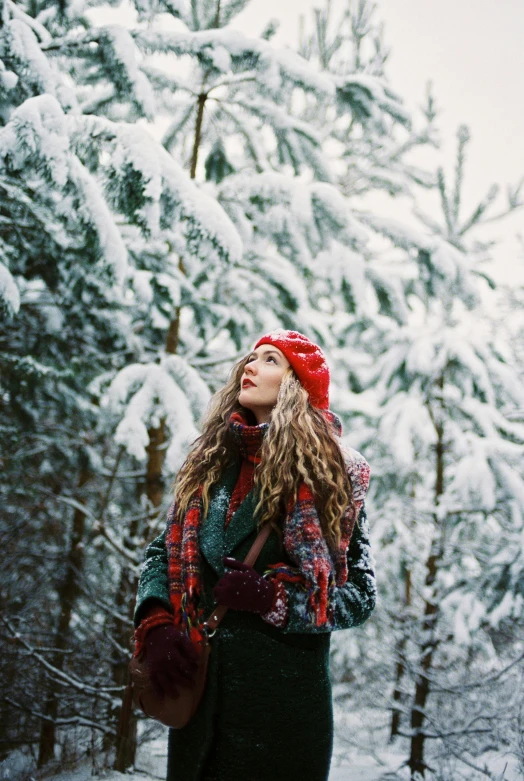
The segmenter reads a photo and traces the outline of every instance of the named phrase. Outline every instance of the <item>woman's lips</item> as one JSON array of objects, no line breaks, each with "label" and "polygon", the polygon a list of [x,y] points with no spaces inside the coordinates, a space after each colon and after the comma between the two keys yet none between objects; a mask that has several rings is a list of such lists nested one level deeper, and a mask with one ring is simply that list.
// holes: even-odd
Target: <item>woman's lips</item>
[{"label": "woman's lips", "polygon": [[254,383],[248,379],[245,379],[242,383],[242,388],[249,387],[249,386],[256,387]]}]

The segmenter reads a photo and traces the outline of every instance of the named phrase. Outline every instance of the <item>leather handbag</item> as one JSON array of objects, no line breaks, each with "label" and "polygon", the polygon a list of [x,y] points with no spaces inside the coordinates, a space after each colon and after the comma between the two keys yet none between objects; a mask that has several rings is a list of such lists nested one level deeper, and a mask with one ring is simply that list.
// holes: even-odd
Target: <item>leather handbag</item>
[{"label": "leather handbag", "polygon": [[[129,666],[130,682],[130,693],[134,703],[147,716],[173,729],[180,729],[186,726],[196,713],[205,689],[208,665],[211,648],[211,640],[228,609],[225,605],[220,605],[215,607],[205,623],[203,640],[198,644],[198,665],[193,688],[181,687],[178,697],[159,697],[151,685],[147,663],[144,654],[139,658],[133,657]],[[271,526],[266,523],[257,536],[244,561],[248,566],[253,566],[271,531]]]}]

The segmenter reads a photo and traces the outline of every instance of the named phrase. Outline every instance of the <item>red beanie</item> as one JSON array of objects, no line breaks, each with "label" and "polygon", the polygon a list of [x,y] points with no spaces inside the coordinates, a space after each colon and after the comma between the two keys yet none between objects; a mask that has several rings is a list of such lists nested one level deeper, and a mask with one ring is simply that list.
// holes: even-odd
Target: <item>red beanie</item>
[{"label": "red beanie", "polygon": [[277,347],[284,355],[291,365],[303,387],[308,392],[312,406],[321,409],[329,409],[329,392],[330,372],[325,358],[320,348],[301,333],[295,331],[279,329],[271,332],[260,338],[253,349],[257,349],[261,344],[271,344]]}]

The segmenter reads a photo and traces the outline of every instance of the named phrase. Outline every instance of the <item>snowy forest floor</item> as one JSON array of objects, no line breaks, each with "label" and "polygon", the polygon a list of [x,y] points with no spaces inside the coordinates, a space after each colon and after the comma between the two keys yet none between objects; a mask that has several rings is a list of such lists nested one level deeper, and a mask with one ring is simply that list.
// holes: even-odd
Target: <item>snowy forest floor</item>
[{"label": "snowy forest floor", "polygon": [[[335,737],[333,757],[329,781],[406,781],[409,777],[408,769],[403,766],[407,756],[408,744],[392,746],[387,745],[388,726],[384,721],[384,713],[377,712],[371,722],[373,726],[369,727],[370,714],[352,713],[337,706],[335,700]],[[0,781],[77,781],[88,781],[95,776],[108,781],[163,781],[165,777],[167,757],[167,729],[166,732],[142,744],[138,751],[134,771],[124,774],[108,770],[97,770],[91,761],[86,761],[74,770],[70,769],[52,773],[32,773],[24,762],[24,757],[11,755],[11,759],[0,763]],[[441,758],[434,757],[430,762],[436,770],[434,778],[440,781],[474,781],[489,778],[499,781],[523,781],[516,756],[493,752],[485,752],[482,756],[470,757],[474,764],[487,770],[491,775],[479,773],[451,757]],[[257,781],[256,776],[245,781]]]},{"label": "snowy forest floor", "polygon": [[[392,753],[380,755],[380,761],[385,764],[378,764],[376,759],[348,752],[347,747],[335,751],[329,781],[378,781],[401,764],[403,758]],[[99,775],[105,781],[163,781],[165,777],[167,754],[167,738],[163,736],[142,746],[138,753],[134,772],[123,774],[113,771],[101,771]],[[85,762],[76,770],[69,770],[45,777],[48,781],[89,781],[93,776],[93,768],[91,762]],[[4,781],[17,781],[22,778],[27,781],[44,777],[9,772],[9,769],[0,767],[0,778]],[[245,781],[256,781],[255,777]]]},{"label": "snowy forest floor", "polygon": [[[405,753],[401,754],[391,749],[377,752],[374,756],[362,754],[343,746],[336,745],[330,774],[329,781],[391,781],[408,778],[408,774],[399,770],[405,758]],[[137,757],[136,769],[133,773],[123,774],[113,771],[100,774],[104,781],[163,781],[165,777],[167,754],[167,738],[160,738],[143,746]],[[479,766],[486,765],[499,781],[521,781],[522,777],[513,758],[502,756],[491,751],[476,760]],[[83,767],[74,772],[64,772],[52,777],[52,781],[88,781],[92,776],[92,767]],[[458,781],[465,778],[477,778],[473,770],[471,777],[464,767],[456,775],[450,767],[446,776],[439,776],[446,781]],[[245,781],[258,781],[254,777]]]},{"label": "snowy forest floor", "polygon": [[[122,774],[112,771],[102,776],[105,781],[164,781],[167,755],[167,738],[160,738],[144,746],[138,754],[135,772],[130,774]],[[337,760],[335,758],[328,781],[378,781],[389,768],[379,766],[376,761],[368,757],[355,756],[354,761],[349,762],[349,756],[342,760],[342,764],[338,767],[334,766]],[[84,768],[74,773],[63,773],[53,776],[53,781],[88,781],[92,769]],[[391,756],[390,768],[397,767],[403,759]],[[245,781],[256,781],[255,777]]]},{"label": "snowy forest floor", "polygon": [[[363,754],[336,743],[329,781],[391,781],[408,778],[408,774],[400,769],[405,757],[405,753],[401,754],[392,749],[379,751],[374,754]],[[167,754],[167,737],[162,737],[143,745],[139,751],[135,771],[124,774],[113,771],[102,771],[97,775],[105,781],[163,781],[165,777]],[[522,779],[514,758],[489,752],[476,760],[478,765],[487,766],[499,781],[518,781]],[[93,776],[92,764],[87,762],[74,771],[70,770],[46,777],[50,781],[89,781]],[[464,767],[456,773],[449,767],[448,774],[439,776],[446,781],[457,781],[461,779],[477,777],[473,770],[470,777]],[[0,779],[10,781],[20,776],[3,773],[0,767]],[[23,775],[26,780],[42,778],[41,776]],[[245,781],[257,781],[255,777]]]}]

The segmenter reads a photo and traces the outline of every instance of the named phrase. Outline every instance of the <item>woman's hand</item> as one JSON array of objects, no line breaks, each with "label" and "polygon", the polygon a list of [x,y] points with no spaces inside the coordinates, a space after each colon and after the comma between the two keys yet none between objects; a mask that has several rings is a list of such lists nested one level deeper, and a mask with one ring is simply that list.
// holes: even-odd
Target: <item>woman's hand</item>
[{"label": "woman's hand", "polygon": [[160,698],[166,695],[173,697],[179,697],[179,686],[193,688],[195,684],[195,675],[197,668],[198,653],[184,632],[178,629],[172,624],[165,624],[155,627],[148,631],[145,640],[145,649],[146,659],[150,673],[151,684]]},{"label": "woman's hand", "polygon": [[213,591],[214,596],[217,603],[233,609],[261,613],[265,613],[271,608],[275,589],[274,584],[257,573],[255,569],[232,558],[226,557],[222,560],[226,566],[233,571],[226,573],[219,581]]}]

